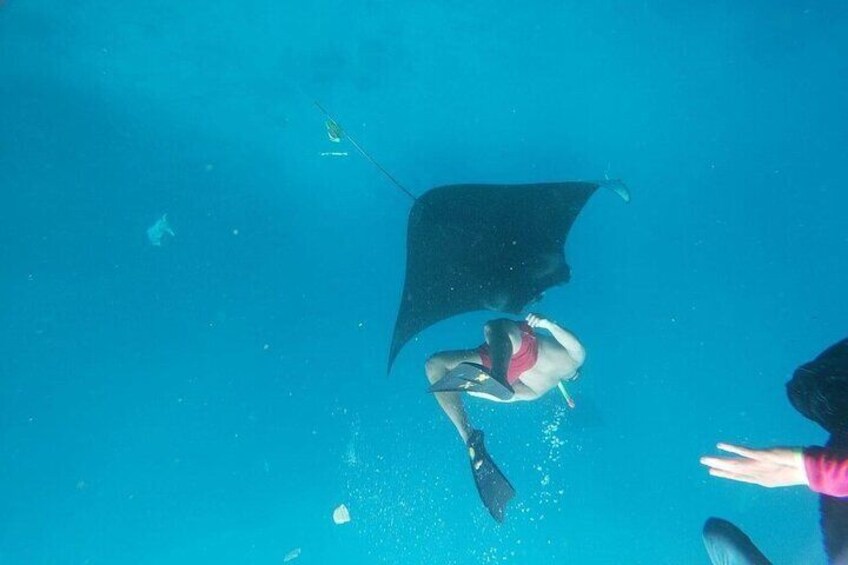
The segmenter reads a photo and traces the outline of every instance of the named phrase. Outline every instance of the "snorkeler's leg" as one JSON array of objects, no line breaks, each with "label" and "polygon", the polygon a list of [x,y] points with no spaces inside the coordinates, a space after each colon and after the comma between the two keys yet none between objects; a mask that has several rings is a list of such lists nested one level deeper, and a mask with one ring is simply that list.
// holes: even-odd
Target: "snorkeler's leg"
[{"label": "snorkeler's leg", "polygon": [[[506,505],[516,492],[492,460],[485,448],[483,441],[483,431],[471,428],[459,392],[439,391],[435,395],[440,405],[455,427],[466,446],[476,487],[483,503],[493,518],[499,522],[503,522]],[[479,365],[481,360],[476,350],[467,350],[438,353],[429,359],[424,367],[430,384],[435,384],[462,363],[473,363]]]},{"label": "snorkeler's leg", "polygon": [[509,365],[512,355],[519,350],[521,343],[521,334],[518,326],[514,321],[507,319],[498,319],[487,322],[484,327],[484,336],[489,348],[489,352],[491,359],[491,368],[490,373],[492,377],[503,385],[509,390],[514,391],[507,379]]},{"label": "snorkeler's leg", "polygon": [[[428,380],[432,384],[440,380],[450,371],[463,362],[480,363],[480,357],[475,350],[461,350],[457,351],[449,351],[438,353],[429,358],[425,364],[425,370]],[[464,443],[468,440],[472,430],[467,418],[460,392],[436,392],[435,396],[440,406],[457,430]]]}]

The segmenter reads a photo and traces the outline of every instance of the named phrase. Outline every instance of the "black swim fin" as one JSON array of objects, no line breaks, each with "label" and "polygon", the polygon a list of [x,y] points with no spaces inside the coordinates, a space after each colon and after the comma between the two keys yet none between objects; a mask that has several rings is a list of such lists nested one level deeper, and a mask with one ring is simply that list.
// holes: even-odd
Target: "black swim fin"
[{"label": "black swim fin", "polygon": [[441,379],[429,387],[428,392],[466,392],[470,391],[484,393],[502,400],[507,400],[513,396],[514,390],[493,378],[485,367],[475,363],[463,362],[449,372]]},{"label": "black swim fin", "polygon": [[487,453],[484,444],[484,435],[482,430],[473,430],[467,442],[469,456],[473,475],[478,492],[484,504],[494,519],[501,524],[504,520],[504,514],[507,503],[513,498],[515,491],[507,479],[501,472]]}]

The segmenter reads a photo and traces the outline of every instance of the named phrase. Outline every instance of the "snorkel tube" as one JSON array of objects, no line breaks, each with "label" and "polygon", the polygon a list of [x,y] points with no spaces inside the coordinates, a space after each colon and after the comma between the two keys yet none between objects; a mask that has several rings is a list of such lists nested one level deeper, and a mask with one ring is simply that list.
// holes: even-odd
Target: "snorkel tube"
[{"label": "snorkel tube", "polygon": [[566,389],[564,384],[562,380],[560,380],[557,385],[564,398],[567,405],[572,409],[576,408],[576,404],[573,399],[573,398]]}]

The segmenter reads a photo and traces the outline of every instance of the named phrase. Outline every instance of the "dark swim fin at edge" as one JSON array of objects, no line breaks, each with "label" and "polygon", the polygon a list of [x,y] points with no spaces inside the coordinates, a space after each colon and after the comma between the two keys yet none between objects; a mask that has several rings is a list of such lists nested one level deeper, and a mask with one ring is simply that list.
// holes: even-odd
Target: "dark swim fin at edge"
[{"label": "dark swim fin at edge", "polygon": [[482,430],[473,430],[467,442],[468,451],[472,472],[478,492],[483,503],[493,518],[499,523],[503,523],[506,506],[515,494],[515,490],[488,454],[484,445],[484,435]]}]

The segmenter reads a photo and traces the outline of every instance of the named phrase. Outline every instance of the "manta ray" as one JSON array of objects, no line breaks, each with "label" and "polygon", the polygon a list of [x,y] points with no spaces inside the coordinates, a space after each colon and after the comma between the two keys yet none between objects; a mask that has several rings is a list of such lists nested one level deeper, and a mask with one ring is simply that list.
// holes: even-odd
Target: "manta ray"
[{"label": "manta ray", "polygon": [[324,115],[328,139],[335,144],[346,138],[355,149],[413,201],[408,220],[405,280],[388,359],[389,372],[402,347],[418,333],[438,322],[456,315],[477,310],[488,310],[516,314],[540,297],[549,287],[566,283],[570,278],[570,268],[565,258],[564,247],[570,229],[590,197],[601,187],[610,188],[626,202],[631,199],[627,188],[620,180],[550,182],[526,184],[457,184],[433,188],[418,197],[404,186],[349,135],[318,101],[313,103]]},{"label": "manta ray", "polygon": [[546,289],[569,282],[571,271],[564,254],[564,247],[569,231],[586,203],[599,187],[610,188],[626,201],[631,197],[621,181],[566,181],[534,184],[466,184],[443,186],[431,189],[415,200],[408,219],[405,281],[388,360],[389,371],[402,347],[418,333],[440,321],[469,311],[488,310],[516,314],[541,297]]}]

